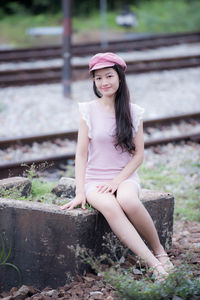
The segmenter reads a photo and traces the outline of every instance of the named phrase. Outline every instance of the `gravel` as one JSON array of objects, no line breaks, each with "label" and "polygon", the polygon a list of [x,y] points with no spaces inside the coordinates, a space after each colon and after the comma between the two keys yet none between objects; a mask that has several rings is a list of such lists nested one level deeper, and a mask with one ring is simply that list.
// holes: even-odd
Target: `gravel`
[{"label": "gravel", "polygon": [[3,150],[0,150],[0,165],[4,163],[9,163],[21,161],[24,161],[32,159],[41,158],[51,156],[56,153],[56,155],[60,155],[68,153],[75,153],[76,147],[76,143],[77,142],[66,139],[56,139],[55,141],[51,142],[46,141],[41,143],[37,143],[35,142],[31,145],[33,146],[27,145],[22,145],[24,146],[18,145],[19,144],[7,148]]},{"label": "gravel", "polygon": [[[178,56],[199,55],[200,43],[194,43],[190,44],[185,44],[177,45],[169,47],[161,47],[157,49],[149,49],[141,51],[121,52],[117,53],[122,56],[127,62],[130,61],[135,60],[155,58],[174,57]],[[56,58],[58,59],[45,60],[41,60],[25,62],[9,63],[4,63],[0,64],[0,71],[8,70],[23,69],[47,67],[55,66],[57,67],[62,66],[62,59]],[[72,57],[72,65],[81,64],[88,64],[90,57]]]},{"label": "gravel", "polygon": [[[63,98],[62,84],[43,84],[34,86],[14,87],[5,88],[0,90],[0,138],[18,137],[56,132],[60,132],[68,130],[77,130],[79,117],[78,106],[78,102],[89,101],[95,99],[92,89],[92,84],[91,80],[85,80],[72,83],[72,95],[71,99]],[[175,70],[131,75],[127,75],[127,80],[131,96],[131,101],[140,105],[145,108],[144,118],[149,119],[179,114],[196,112],[200,110],[200,91],[199,86],[200,68],[189,68],[187,69]],[[16,146],[0,152],[0,162],[13,162],[18,160],[23,156],[23,160],[50,155],[52,153],[62,154],[68,152],[74,151],[76,146],[75,143],[65,140],[58,140],[53,143],[44,142],[40,144],[34,142],[33,147],[27,145],[22,147]],[[133,58],[137,59],[155,57],[160,57],[197,54],[200,44],[188,44],[143,51],[137,51],[125,53],[121,53],[127,61]],[[182,122],[179,126],[164,127],[160,129],[148,128],[148,133],[145,134],[145,140],[152,138],[168,137],[170,135],[174,136],[181,133],[195,133],[200,132],[200,127],[199,123],[193,124]],[[88,62],[88,58],[74,58],[72,63]],[[24,64],[31,66],[39,66],[40,62],[18,64],[16,65],[24,67]],[[8,68],[12,66],[16,64],[7,64]],[[42,66],[48,62],[44,61]],[[1,65],[0,67],[5,67],[5,65]],[[54,63],[53,59],[50,63]]]},{"label": "gravel", "polygon": [[[22,146],[18,144],[7,148],[3,150],[0,149],[0,165],[3,163],[8,163],[20,161],[25,161],[30,159],[41,158],[51,156],[54,152],[58,155],[69,153],[75,153],[76,147],[76,142],[66,139],[57,139],[52,142],[44,141],[46,142],[38,143],[34,142],[32,145],[24,145]],[[164,126],[158,129],[154,127],[148,127],[148,133],[144,131],[144,137],[145,141],[156,139],[165,138],[173,136],[177,136],[181,134],[194,134],[200,132],[200,123],[196,123],[196,125],[192,124],[183,121],[179,124],[174,124],[171,126]]]},{"label": "gravel", "polygon": [[[67,99],[62,96],[62,84],[44,84],[35,86],[13,87],[5,88],[0,90],[0,138],[7,137],[39,134],[46,133],[77,129],[78,125],[79,115],[77,105],[78,102],[89,101],[95,99],[92,89],[92,84],[90,80],[78,81],[72,84],[72,99]],[[145,119],[192,112],[196,112],[200,110],[200,91],[199,86],[200,68],[188,68],[190,69],[156,72],[133,75],[127,75],[127,80],[130,90],[131,96],[131,100],[145,108]]]}]

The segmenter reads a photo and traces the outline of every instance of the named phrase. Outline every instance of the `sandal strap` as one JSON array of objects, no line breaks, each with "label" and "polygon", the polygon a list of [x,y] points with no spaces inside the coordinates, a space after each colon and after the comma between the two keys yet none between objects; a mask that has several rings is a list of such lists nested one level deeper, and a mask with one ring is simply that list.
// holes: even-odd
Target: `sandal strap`
[{"label": "sandal strap", "polygon": [[169,256],[165,253],[161,254],[159,254],[155,255],[156,258],[163,257],[167,257]]},{"label": "sandal strap", "polygon": [[160,262],[151,267],[151,269],[154,269],[160,266],[164,267],[162,266],[164,265]]}]

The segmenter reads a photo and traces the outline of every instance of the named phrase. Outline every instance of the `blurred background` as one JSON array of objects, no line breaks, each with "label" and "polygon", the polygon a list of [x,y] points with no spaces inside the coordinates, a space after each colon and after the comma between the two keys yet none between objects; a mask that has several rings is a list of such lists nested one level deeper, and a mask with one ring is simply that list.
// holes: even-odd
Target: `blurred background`
[{"label": "blurred background", "polygon": [[[108,37],[111,38],[129,33],[162,33],[185,32],[194,31],[200,29],[200,1],[196,0],[159,0],[150,0],[146,1],[140,0],[107,0],[107,7],[106,24]],[[0,0],[0,47],[14,47],[31,46],[39,43],[40,44],[56,42],[60,42],[60,38],[53,36],[45,36],[36,38],[26,33],[29,28],[52,26],[55,27],[62,25],[63,12],[62,11],[62,1],[52,0],[37,0],[27,1],[23,0],[13,1],[6,1]],[[102,21],[100,13],[100,0],[73,0],[72,14],[73,16],[73,41],[79,43],[99,40],[101,36]],[[119,26],[116,21],[116,17],[121,14],[125,6],[128,6],[131,12],[135,14],[137,21],[134,27],[123,26]]]}]

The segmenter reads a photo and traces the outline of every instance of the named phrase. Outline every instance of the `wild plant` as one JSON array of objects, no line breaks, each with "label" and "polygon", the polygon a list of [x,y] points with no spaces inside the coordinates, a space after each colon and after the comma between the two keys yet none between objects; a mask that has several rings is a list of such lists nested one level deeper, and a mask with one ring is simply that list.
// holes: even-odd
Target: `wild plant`
[{"label": "wild plant", "polygon": [[17,272],[19,280],[19,286],[21,283],[21,273],[18,267],[15,265],[9,262],[8,261],[9,257],[10,258],[12,250],[12,245],[10,241],[9,249],[7,255],[6,254],[5,243],[3,238],[1,234],[0,235],[1,246],[0,259],[0,267],[3,266],[11,267],[12,268]]}]

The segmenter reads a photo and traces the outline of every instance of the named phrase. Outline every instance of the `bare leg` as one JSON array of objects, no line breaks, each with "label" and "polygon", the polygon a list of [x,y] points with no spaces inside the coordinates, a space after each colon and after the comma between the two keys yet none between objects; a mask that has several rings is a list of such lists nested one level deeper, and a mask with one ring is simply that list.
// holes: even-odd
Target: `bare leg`
[{"label": "bare leg", "polygon": [[[164,264],[167,262],[169,266],[169,259],[163,247],[160,242],[157,232],[152,219],[145,207],[143,205],[138,196],[138,190],[136,184],[130,181],[125,181],[120,184],[117,193],[117,200],[131,222],[135,227],[137,231],[141,234],[148,243],[152,249],[155,255],[158,254],[166,254],[158,257],[159,261]],[[172,268],[172,263],[171,266]]]},{"label": "bare leg", "polygon": [[160,265],[158,260],[152,253],[148,248],[138,233],[135,229],[133,225],[128,219],[114,195],[107,193],[102,194],[95,191],[96,190],[92,190],[88,193],[87,200],[89,204],[90,204],[104,215],[114,233],[117,235],[120,240],[136,254],[146,261],[150,268],[156,266],[157,274],[166,274],[164,268]]}]

